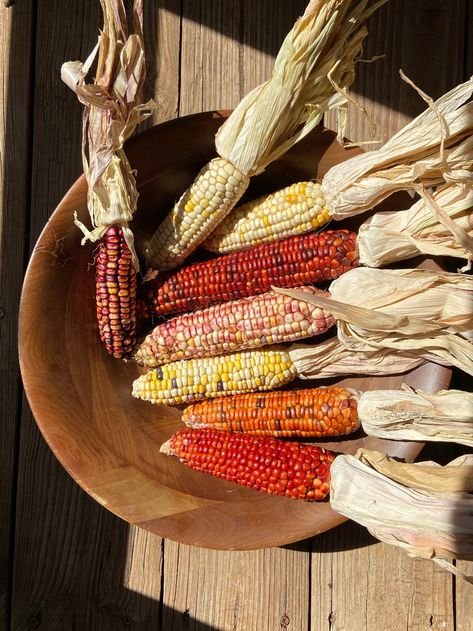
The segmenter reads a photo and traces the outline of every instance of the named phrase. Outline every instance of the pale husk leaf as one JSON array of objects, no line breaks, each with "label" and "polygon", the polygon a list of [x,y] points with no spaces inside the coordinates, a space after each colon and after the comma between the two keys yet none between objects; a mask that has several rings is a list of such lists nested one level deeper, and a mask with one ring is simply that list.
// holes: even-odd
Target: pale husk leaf
[{"label": "pale husk leaf", "polygon": [[343,275],[331,284],[331,298],[310,296],[293,289],[277,289],[282,293],[298,299],[307,301],[331,312],[337,320],[337,334],[341,344],[351,351],[371,351],[377,349],[388,349],[404,355],[435,358],[438,363],[456,366],[473,375],[473,277],[453,273],[428,271],[423,269],[402,269],[398,270],[366,268],[356,268]]},{"label": "pale husk leaf", "polygon": [[443,390],[434,394],[430,394],[404,386],[404,390],[384,390],[364,392],[360,397],[358,403],[358,414],[364,430],[369,435],[395,440],[455,442],[473,447],[473,393],[456,390]]},{"label": "pale husk leaf", "polygon": [[377,213],[364,222],[359,229],[357,241],[359,260],[362,265],[378,267],[397,261],[423,254],[434,256],[449,256],[463,258],[470,262],[473,258],[473,187],[454,183],[446,183],[431,194],[424,189],[420,189],[421,198],[407,210]]},{"label": "pale husk leaf", "polygon": [[313,345],[306,345],[300,344],[289,347],[289,355],[296,368],[299,379],[320,379],[352,375],[370,375],[379,376],[405,373],[425,363],[429,357],[412,357],[398,353],[394,353],[389,350],[383,349],[354,353],[343,346],[336,337]]},{"label": "pale husk leaf", "polygon": [[[443,467],[431,461],[413,464],[399,462],[381,453],[360,449],[356,455],[338,455],[331,467],[331,488],[330,501],[334,510],[360,523],[379,539],[407,550],[410,555],[426,558],[462,559],[473,560],[473,454],[465,455]],[[447,570],[449,564],[442,564]]]},{"label": "pale husk leaf", "polygon": [[[89,231],[79,220],[74,220],[85,235],[84,240],[96,241],[102,237],[109,226],[118,225],[122,227],[125,238],[132,253],[135,269],[139,267],[133,241],[133,234],[127,225],[136,210],[138,197],[135,176],[126,156],[123,146],[140,122],[150,115],[156,105],[151,101],[144,104],[140,102],[145,75],[145,63],[142,27],[142,0],[135,0],[133,7],[133,23],[134,33],[129,34],[126,13],[122,0],[101,0],[104,17],[104,27],[99,36],[97,45],[84,63],[79,61],[67,62],[62,66],[61,75],[66,84],[75,91],[80,102],[84,105],[82,155],[84,172],[88,185],[87,201],[93,229]],[[98,53],[97,66],[93,83],[86,83],[86,78]]]},{"label": "pale husk leaf", "polygon": [[304,14],[296,23],[285,39],[277,56],[272,77],[249,93],[240,103],[218,132],[216,138],[216,148],[219,155],[231,162],[245,174],[251,176],[263,171],[267,165],[281,156],[292,146],[312,130],[321,120],[324,112],[345,104],[348,99],[346,91],[355,78],[355,59],[361,51],[362,42],[368,31],[360,26],[365,19],[387,0],[380,0],[369,6],[369,0],[311,0]]},{"label": "pale husk leaf", "polygon": [[398,132],[381,148],[354,157],[331,168],[324,177],[322,184],[326,200],[335,219],[341,219],[361,213],[375,206],[395,191],[413,189],[420,184],[429,187],[441,184],[445,181],[472,183],[473,153],[472,149],[473,117],[473,103],[469,101],[473,91],[473,77],[444,95],[434,103],[422,94],[429,106],[426,110]]}]

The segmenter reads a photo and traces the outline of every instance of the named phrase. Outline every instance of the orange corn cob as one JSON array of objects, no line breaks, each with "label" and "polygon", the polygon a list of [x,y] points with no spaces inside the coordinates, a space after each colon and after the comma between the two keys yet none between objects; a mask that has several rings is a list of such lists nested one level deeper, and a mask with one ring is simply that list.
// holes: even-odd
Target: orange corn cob
[{"label": "orange corn cob", "polygon": [[115,225],[107,229],[104,237],[99,244],[98,253],[96,261],[96,301],[97,317],[100,337],[108,352],[117,358],[122,358],[130,353],[135,343],[136,309],[137,275],[132,262],[132,255],[124,238],[122,229]]},{"label": "orange corn cob", "polygon": [[275,438],[231,433],[208,428],[196,429],[185,428],[179,431],[161,446],[160,452],[178,457],[180,461],[190,468],[252,488],[272,494],[308,501],[323,500],[329,492],[330,466],[334,459],[334,454],[320,447],[298,443],[281,441]]},{"label": "orange corn cob", "polygon": [[313,389],[244,394],[210,400],[190,405],[184,410],[182,419],[187,426],[195,428],[211,427],[220,430],[242,432],[250,434],[283,438],[306,437],[316,438],[340,436],[356,431],[360,425],[357,412],[357,396],[355,392],[337,386]]},{"label": "orange corn cob", "polygon": [[330,281],[357,265],[356,234],[346,230],[336,230],[292,237],[223,256],[207,261],[187,266],[176,272],[160,276],[141,285],[138,306],[138,315],[143,318],[187,312],[218,303],[268,292],[272,286],[286,287]]},{"label": "orange corn cob", "polygon": [[[205,309],[178,316],[156,327],[145,339],[135,354],[135,360],[140,364],[152,367],[183,359],[191,359],[201,357],[211,357],[228,353],[301,339],[324,333],[335,324],[335,318],[330,314],[318,307],[271,290],[264,294],[211,306]],[[328,292],[310,287],[300,287],[303,291],[313,295],[329,296]]]}]

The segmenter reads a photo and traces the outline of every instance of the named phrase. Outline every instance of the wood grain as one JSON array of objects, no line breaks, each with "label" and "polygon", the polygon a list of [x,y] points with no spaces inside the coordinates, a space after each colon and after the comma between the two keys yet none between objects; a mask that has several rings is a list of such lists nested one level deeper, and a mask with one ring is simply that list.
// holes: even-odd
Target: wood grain
[{"label": "wood grain", "polygon": [[[163,629],[184,630],[190,628],[200,629],[201,623],[215,629],[280,629],[293,628],[299,630],[306,629],[309,604],[309,557],[305,550],[277,549],[232,553],[199,549],[169,542],[165,543],[164,587],[163,601],[167,606],[167,613],[163,618]],[[197,626],[185,626],[186,617]]]},{"label": "wood grain", "polygon": [[204,0],[183,0],[183,7],[180,97],[179,115],[184,115],[214,109],[223,109],[234,108],[240,97],[239,57],[240,47],[238,42],[241,18],[239,4],[236,0],[215,0],[211,2]]},{"label": "wood grain", "polygon": [[[390,631],[412,630],[432,628],[438,630],[453,629],[453,607],[449,577],[429,561],[411,559],[401,550],[378,542],[360,526],[350,523],[342,526],[312,541],[312,621],[311,630],[316,631],[329,623],[331,631],[346,629],[353,631],[377,631],[388,627]],[[380,606],[372,605],[380,602]]]},{"label": "wood grain", "polygon": [[27,226],[29,197],[30,135],[30,122],[29,113],[32,75],[30,60],[30,51],[32,31],[32,9],[29,4],[23,3],[13,10],[0,10],[0,125],[0,355],[2,359],[0,371],[0,416],[2,423],[0,446],[0,631],[7,631],[11,591],[12,545],[15,526],[14,511],[17,472],[16,468],[21,399],[21,386],[17,355],[17,325],[18,309],[25,254],[25,231]]}]

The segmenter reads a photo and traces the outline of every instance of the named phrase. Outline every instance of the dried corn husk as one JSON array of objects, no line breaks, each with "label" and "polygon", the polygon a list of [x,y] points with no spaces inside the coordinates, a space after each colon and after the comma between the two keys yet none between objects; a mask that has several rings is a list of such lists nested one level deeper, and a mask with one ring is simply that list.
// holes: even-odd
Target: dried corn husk
[{"label": "dried corn husk", "polygon": [[431,194],[424,189],[419,189],[422,198],[406,211],[376,213],[360,226],[357,241],[360,264],[372,267],[380,267],[396,261],[416,256],[421,253],[434,256],[450,256],[463,258],[470,262],[473,260],[473,187],[451,183],[446,183]]},{"label": "dried corn husk", "polygon": [[[134,265],[138,272],[139,266],[133,242],[133,234],[127,225],[136,209],[138,196],[135,177],[125,153],[123,146],[140,122],[150,115],[155,106],[152,101],[142,104],[140,100],[145,76],[145,62],[142,23],[142,0],[135,0],[133,6],[133,33],[129,34],[126,12],[122,0],[101,0],[104,17],[104,27],[99,36],[97,45],[84,63],[79,61],[67,62],[61,68],[61,78],[76,94],[80,102],[84,105],[82,155],[84,172],[88,185],[87,203],[93,227],[91,232],[76,218],[76,223],[85,235],[83,240],[98,241],[110,225],[121,225],[128,246],[133,254]],[[86,83],[86,78],[98,54],[97,66],[93,83]]]},{"label": "dried corn husk", "polygon": [[377,349],[389,349],[395,353],[432,360],[442,364],[455,366],[473,375],[473,277],[460,274],[430,271],[422,269],[378,269],[361,267],[351,270],[332,283],[330,290],[332,298],[309,296],[297,290],[282,289],[278,291],[328,310],[337,318],[337,337],[345,348],[354,351],[373,351]]},{"label": "dried corn husk", "polygon": [[281,156],[320,122],[324,112],[345,105],[349,99],[346,91],[353,81],[355,60],[361,50],[362,42],[368,32],[361,26],[362,22],[387,0],[376,1],[370,6],[369,0],[311,0],[304,14],[296,23],[285,39],[277,56],[272,78],[251,91],[240,103],[218,132],[216,138],[216,148],[219,155],[234,164],[240,171],[249,176],[262,172],[267,165]]},{"label": "dried corn husk", "polygon": [[[392,193],[399,190],[415,190],[418,185],[432,187],[448,181],[472,185],[473,178],[473,102],[468,102],[473,92],[473,78],[458,86],[434,102],[419,90],[420,94],[428,104],[428,109],[404,127],[379,149],[356,156],[331,168],[324,177],[322,185],[332,216],[336,219],[341,219],[361,213],[375,206]],[[401,73],[402,78],[408,79]]]},{"label": "dried corn husk", "polygon": [[381,453],[360,449],[355,456],[339,455],[331,466],[331,488],[330,501],[334,510],[362,524],[379,540],[404,548],[412,556],[432,559],[448,570],[465,577],[445,559],[460,559],[473,560],[473,454],[465,455],[444,466],[431,462],[422,462],[414,464],[398,462]]},{"label": "dried corn husk", "polygon": [[430,441],[454,442],[473,447],[473,393],[456,390],[445,390],[432,394],[412,389],[405,385],[403,390],[386,390],[363,392],[358,401],[358,414],[364,430],[367,434],[383,438],[395,440]]},{"label": "dried corn husk", "polygon": [[299,379],[320,379],[352,375],[372,375],[379,376],[405,373],[422,365],[431,358],[427,355],[423,357],[412,357],[398,353],[394,353],[387,349],[377,349],[373,351],[363,351],[355,353],[344,347],[336,337],[312,345],[296,344],[289,347],[289,355],[295,366]]}]

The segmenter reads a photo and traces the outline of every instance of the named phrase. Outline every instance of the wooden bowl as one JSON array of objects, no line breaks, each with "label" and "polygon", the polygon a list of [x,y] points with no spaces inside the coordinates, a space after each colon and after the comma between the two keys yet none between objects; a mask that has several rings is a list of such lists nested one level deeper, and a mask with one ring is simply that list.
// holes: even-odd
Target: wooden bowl
[{"label": "wooden bowl", "polygon": [[[153,405],[131,397],[131,383],[140,372],[136,365],[112,359],[99,342],[94,310],[94,246],[80,247],[81,234],[72,221],[74,210],[88,226],[85,179],[81,177],[71,187],[46,225],[36,245],[25,278],[20,311],[20,362],[26,393],[38,425],[54,454],[77,483],[102,505],[125,520],[166,538],[193,545],[223,549],[251,549],[287,544],[326,531],[345,520],[331,509],[328,502],[310,503],[266,495],[189,470],[178,461],[159,453],[159,446],[181,426],[179,409]],[[213,137],[228,112],[213,112],[186,117],[151,128],[128,142],[128,153],[139,178],[140,206],[134,231],[143,240],[201,168],[215,154]],[[356,150],[345,151],[339,146],[333,133],[319,128],[250,184],[249,198],[301,179],[321,178],[330,166],[351,156]],[[427,364],[407,375],[388,378],[345,379],[342,383],[364,389],[397,388],[404,382],[431,392],[449,385],[450,370]],[[336,451],[354,453],[360,445],[406,459],[414,459],[422,447],[419,443],[388,442],[358,434],[326,445]]]}]

